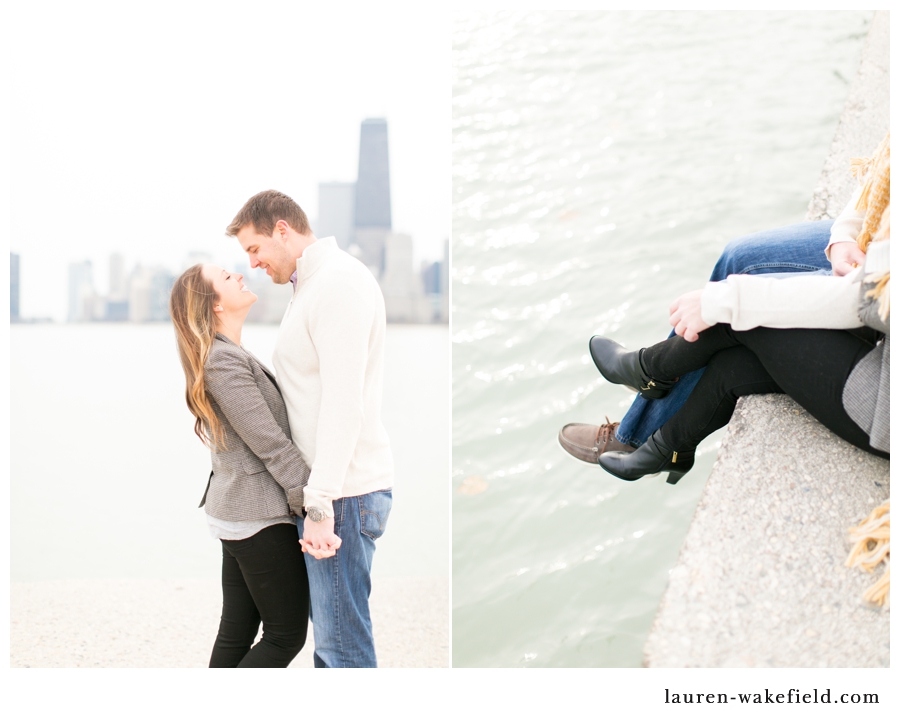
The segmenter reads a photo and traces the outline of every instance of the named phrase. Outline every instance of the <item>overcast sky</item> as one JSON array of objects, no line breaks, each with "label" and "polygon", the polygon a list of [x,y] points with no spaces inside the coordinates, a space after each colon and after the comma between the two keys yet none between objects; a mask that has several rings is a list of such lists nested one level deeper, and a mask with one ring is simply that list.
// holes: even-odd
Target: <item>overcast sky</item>
[{"label": "overcast sky", "polygon": [[18,11],[9,36],[12,68],[10,117],[11,251],[21,254],[21,315],[65,318],[68,262],[92,259],[97,289],[106,291],[109,254],[123,252],[127,265],[163,263],[177,270],[190,250],[208,251],[222,264],[244,260],[236,241],[224,238],[222,231],[246,199],[260,190],[274,188],[290,194],[313,218],[317,213],[317,183],[324,181],[352,181],[356,178],[360,121],[369,116],[388,120],[394,230],[412,234],[419,259],[440,259],[449,230],[450,166],[450,38],[448,16],[423,3],[420,12],[294,2],[290,3],[144,3],[74,3],[52,7],[29,5]]}]

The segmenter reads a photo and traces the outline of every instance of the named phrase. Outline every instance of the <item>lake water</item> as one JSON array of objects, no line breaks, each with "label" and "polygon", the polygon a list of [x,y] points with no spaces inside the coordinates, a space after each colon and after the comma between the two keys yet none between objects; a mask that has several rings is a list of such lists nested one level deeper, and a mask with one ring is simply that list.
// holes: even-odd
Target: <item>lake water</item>
[{"label": "lake water", "polygon": [[[452,239],[453,443],[453,666],[640,666],[643,644],[716,454],[720,433],[702,443],[695,469],[674,488],[660,476],[628,484],[566,455],[557,445],[557,432],[565,423],[619,420],[632,401],[629,390],[603,382],[586,354],[589,336],[603,333],[634,349],[660,340],[669,332],[667,306],[679,294],[702,287],[725,242],[742,234],[803,220],[856,68],[870,12],[769,13],[520,13],[460,15],[453,29],[453,235]],[[459,493],[465,479],[478,476],[483,493]]]},{"label": "lake water", "polygon": [[[203,510],[197,508],[209,476],[209,452],[192,433],[193,420],[183,400],[184,384],[171,325],[87,325],[15,325],[10,328],[11,574],[12,581],[78,578],[126,578],[219,577],[221,566],[221,547],[208,533]],[[424,577],[449,575],[449,378],[449,339],[447,326],[389,326],[386,335],[383,420],[391,440],[395,461],[394,503],[388,530],[379,542],[373,569],[374,576]],[[279,327],[252,324],[244,329],[244,345],[269,366]]]}]

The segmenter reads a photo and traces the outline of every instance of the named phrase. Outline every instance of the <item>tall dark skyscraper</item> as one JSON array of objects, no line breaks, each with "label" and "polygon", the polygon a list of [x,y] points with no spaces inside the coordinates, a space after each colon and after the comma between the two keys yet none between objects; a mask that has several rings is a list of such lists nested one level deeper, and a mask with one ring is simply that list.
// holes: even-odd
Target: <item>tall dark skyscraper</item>
[{"label": "tall dark skyscraper", "polygon": [[20,288],[19,255],[10,252],[10,321],[15,322],[19,320],[20,316],[19,302]]},{"label": "tall dark skyscraper", "polygon": [[390,186],[387,123],[385,119],[366,119],[361,123],[358,174],[356,196],[355,223],[357,227],[375,227],[391,229]]},{"label": "tall dark skyscraper", "polygon": [[364,119],[361,125],[358,172],[355,201],[355,241],[362,251],[365,264],[376,267],[380,273],[384,268],[384,239],[392,227],[391,218],[390,185],[387,123],[385,119]]}]

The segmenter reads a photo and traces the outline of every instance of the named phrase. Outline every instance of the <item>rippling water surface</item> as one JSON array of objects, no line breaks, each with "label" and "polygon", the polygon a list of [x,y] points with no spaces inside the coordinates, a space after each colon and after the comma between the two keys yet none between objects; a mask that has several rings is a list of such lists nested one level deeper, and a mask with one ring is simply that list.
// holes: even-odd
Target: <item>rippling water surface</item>
[{"label": "rippling water surface", "polygon": [[701,287],[728,239],[764,228],[802,221],[856,69],[870,14],[861,12],[773,13],[525,13],[458,16],[453,32],[453,661],[455,666],[640,666],[642,646],[716,453],[720,434],[704,441],[695,469],[675,488],[665,484],[663,475],[628,484],[567,456],[557,445],[557,432],[566,422],[620,419],[632,400],[629,391],[602,381],[586,354],[589,336],[604,333],[635,349],[668,334],[667,306],[680,293]]}]

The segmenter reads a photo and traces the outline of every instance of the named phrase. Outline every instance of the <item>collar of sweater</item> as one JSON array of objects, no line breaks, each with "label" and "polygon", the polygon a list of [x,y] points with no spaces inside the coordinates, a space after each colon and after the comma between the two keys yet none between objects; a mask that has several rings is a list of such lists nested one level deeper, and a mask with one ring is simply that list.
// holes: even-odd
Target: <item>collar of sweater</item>
[{"label": "collar of sweater", "polygon": [[305,249],[301,257],[296,260],[297,276],[295,291],[317,271],[331,257],[339,250],[335,236],[317,238],[315,242]]}]

